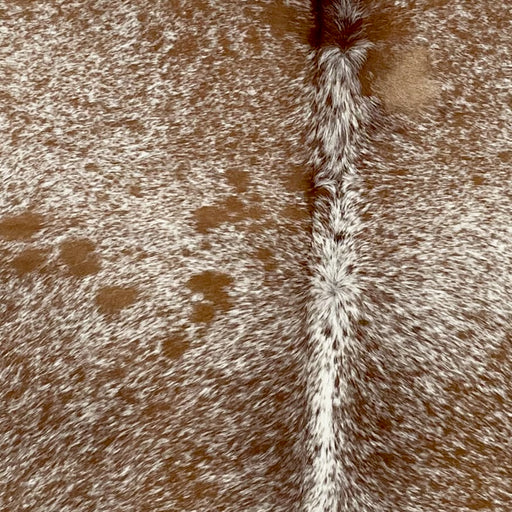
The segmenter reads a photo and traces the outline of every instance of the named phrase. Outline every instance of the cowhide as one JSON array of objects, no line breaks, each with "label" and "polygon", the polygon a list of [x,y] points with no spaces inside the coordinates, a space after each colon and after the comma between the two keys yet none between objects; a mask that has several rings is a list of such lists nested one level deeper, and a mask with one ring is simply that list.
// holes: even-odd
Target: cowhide
[{"label": "cowhide", "polygon": [[512,506],[512,331],[510,298],[512,289],[511,96],[511,5],[483,0],[317,0],[102,0],[0,0],[0,510],[8,512],[433,512],[508,511]]}]

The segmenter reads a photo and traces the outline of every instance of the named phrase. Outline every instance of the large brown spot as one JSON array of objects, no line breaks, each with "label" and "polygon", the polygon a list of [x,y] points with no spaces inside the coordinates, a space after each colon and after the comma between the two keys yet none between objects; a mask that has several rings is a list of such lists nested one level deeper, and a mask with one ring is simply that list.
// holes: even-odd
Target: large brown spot
[{"label": "large brown spot", "polygon": [[12,240],[29,238],[43,227],[43,217],[38,214],[27,212],[19,215],[6,217],[0,221],[0,237]]},{"label": "large brown spot", "polygon": [[16,257],[12,261],[12,266],[15,268],[19,275],[22,275],[33,271],[42,266],[46,260],[46,252],[42,250],[34,249],[27,249],[21,253]]},{"label": "large brown spot", "polygon": [[104,314],[113,314],[129,306],[134,303],[137,297],[138,293],[135,287],[110,286],[100,289],[96,296],[96,304],[101,312]]},{"label": "large brown spot", "polygon": [[208,323],[213,320],[216,311],[226,312],[231,308],[232,304],[226,288],[232,285],[233,279],[228,275],[223,273],[212,271],[205,271],[191,277],[187,283],[187,287],[194,293],[201,293],[204,297],[204,301],[195,305],[191,320],[196,323]]},{"label": "large brown spot", "polygon": [[98,260],[98,256],[94,253],[95,246],[93,242],[87,239],[77,239],[75,240],[68,240],[63,242],[60,247],[60,256],[63,261],[68,267],[71,274],[78,277],[82,277],[88,275],[93,274],[98,272],[100,268],[100,264]]}]

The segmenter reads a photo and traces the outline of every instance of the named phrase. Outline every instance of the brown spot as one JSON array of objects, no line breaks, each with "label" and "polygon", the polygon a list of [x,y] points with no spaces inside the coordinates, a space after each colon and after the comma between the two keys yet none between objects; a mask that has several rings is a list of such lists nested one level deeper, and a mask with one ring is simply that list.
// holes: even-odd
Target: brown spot
[{"label": "brown spot", "polygon": [[96,296],[96,304],[102,314],[113,314],[129,306],[134,303],[138,295],[138,293],[135,287],[130,287],[113,286],[109,287],[105,287],[99,290]]},{"label": "brown spot", "polygon": [[194,213],[197,231],[204,234],[226,222],[235,222],[240,220],[245,217],[245,205],[237,196],[233,195],[227,197],[224,202],[217,205],[206,206],[198,208]]},{"label": "brown spot", "polygon": [[259,248],[256,252],[256,257],[263,262],[265,271],[268,272],[273,272],[277,267],[274,253],[270,249],[266,248]]},{"label": "brown spot", "polygon": [[99,171],[99,165],[93,162],[88,162],[90,163],[86,163],[84,167],[85,170],[91,172],[95,172]]},{"label": "brown spot", "polygon": [[485,178],[481,175],[473,175],[472,178],[473,183],[478,186],[483,184],[485,182]]},{"label": "brown spot", "polygon": [[42,266],[46,260],[46,252],[42,250],[34,249],[27,249],[13,259],[12,266],[15,268],[19,275],[22,275],[33,271]]},{"label": "brown spot", "polygon": [[200,302],[202,303],[195,304],[193,310],[190,320],[194,323],[211,323],[215,316],[216,312],[215,308],[212,304],[204,302]]},{"label": "brown spot", "polygon": [[512,159],[512,151],[504,151],[498,153],[498,158],[503,162],[507,163],[511,161]]},{"label": "brown spot", "polygon": [[196,230],[200,233],[205,234],[214,229],[220,226],[223,222],[227,222],[229,218],[226,212],[221,208],[217,206],[204,206],[195,210],[194,215],[196,223]]},{"label": "brown spot", "polygon": [[309,210],[304,206],[296,205],[290,205],[285,207],[282,212],[283,216],[287,217],[295,221],[303,221],[310,218]]},{"label": "brown spot", "polygon": [[428,59],[428,52],[426,48],[418,47],[397,56],[391,60],[389,68],[384,64],[385,60],[380,56],[374,54],[369,57],[365,70],[367,78],[366,82],[369,89],[381,99],[386,110],[391,112],[402,111],[410,113],[433,103],[440,95],[440,84],[431,78],[431,71]]},{"label": "brown spot", "polygon": [[6,217],[0,221],[0,237],[12,240],[19,239],[25,239],[30,237],[38,231],[42,229],[43,225],[43,216],[36,214],[27,212],[20,215]]},{"label": "brown spot", "polygon": [[311,176],[306,172],[305,168],[299,166],[295,166],[292,170],[285,178],[285,185],[287,189],[291,192],[309,192],[312,187]]},{"label": "brown spot", "polygon": [[60,245],[60,256],[63,261],[68,267],[71,274],[78,277],[82,277],[88,275],[93,274],[98,272],[100,268],[98,257],[94,252],[95,246],[93,242],[87,239],[77,239],[65,241]]},{"label": "brown spot", "polygon": [[140,186],[139,185],[135,185],[131,184],[129,188],[129,193],[134,196],[137,197],[142,197],[142,191]]},{"label": "brown spot", "polygon": [[166,339],[162,343],[162,351],[165,356],[170,359],[179,359],[189,347],[189,342],[184,334],[176,334],[171,337]]},{"label": "brown spot", "polygon": [[229,275],[213,271],[207,271],[192,276],[187,283],[187,287],[193,292],[198,293],[202,293],[204,297],[204,301],[195,305],[191,320],[196,323],[209,322],[214,318],[216,310],[224,312],[228,311],[232,306],[230,297],[225,288],[231,286],[233,279]]},{"label": "brown spot", "polygon": [[233,169],[226,171],[225,175],[227,180],[229,184],[235,188],[238,193],[244,193],[247,189],[250,182],[250,178],[249,174],[245,171]]}]

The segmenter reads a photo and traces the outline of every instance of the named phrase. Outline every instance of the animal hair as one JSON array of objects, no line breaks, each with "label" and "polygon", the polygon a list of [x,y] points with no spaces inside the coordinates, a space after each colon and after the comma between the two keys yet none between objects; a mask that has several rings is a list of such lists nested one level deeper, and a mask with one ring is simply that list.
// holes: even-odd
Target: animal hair
[{"label": "animal hair", "polygon": [[307,380],[310,414],[308,447],[312,456],[304,507],[307,512],[330,512],[342,509],[344,500],[343,463],[339,450],[345,442],[343,424],[337,424],[336,411],[345,398],[347,383],[353,376],[345,363],[346,353],[354,349],[354,325],[358,317],[359,290],[358,285],[358,256],[354,248],[353,240],[361,225],[358,215],[357,196],[352,192],[353,184],[358,180],[357,157],[371,118],[371,102],[362,96],[358,75],[370,44],[362,36],[364,13],[357,2],[346,0],[332,0],[317,3],[318,29],[318,45],[313,60],[314,91],[311,129],[309,138],[315,189],[312,242],[311,289],[307,308],[310,351]]}]

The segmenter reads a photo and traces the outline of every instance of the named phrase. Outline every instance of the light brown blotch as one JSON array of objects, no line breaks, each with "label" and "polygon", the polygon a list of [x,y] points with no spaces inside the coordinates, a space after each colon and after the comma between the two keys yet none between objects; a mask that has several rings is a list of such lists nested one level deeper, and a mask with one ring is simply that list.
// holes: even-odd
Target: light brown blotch
[{"label": "light brown blotch", "polygon": [[101,313],[106,314],[114,314],[134,303],[138,296],[138,292],[136,288],[132,286],[108,286],[100,289],[96,296],[95,302]]},{"label": "light brown blotch", "polygon": [[62,242],[60,246],[60,257],[62,260],[68,267],[69,272],[76,277],[83,277],[87,275],[94,274],[98,272],[101,266],[97,255],[94,251],[95,247],[94,243],[90,240],[86,239],[73,239]]},{"label": "light brown blotch", "polygon": [[46,261],[47,254],[46,251],[37,249],[26,249],[13,259],[11,263],[14,268],[20,276],[31,272],[43,266]]},{"label": "light brown blotch", "polygon": [[440,83],[432,78],[432,71],[429,61],[428,49],[422,47],[416,47],[390,57],[376,52],[371,52],[363,72],[363,81],[370,93],[380,98],[385,109],[390,112],[403,112],[411,114],[433,104],[439,97],[441,88]]},{"label": "light brown blotch", "polygon": [[35,233],[43,228],[44,217],[41,215],[30,212],[26,212],[22,214],[5,217],[0,221],[0,237],[11,240],[24,239],[29,238],[35,234]]}]

